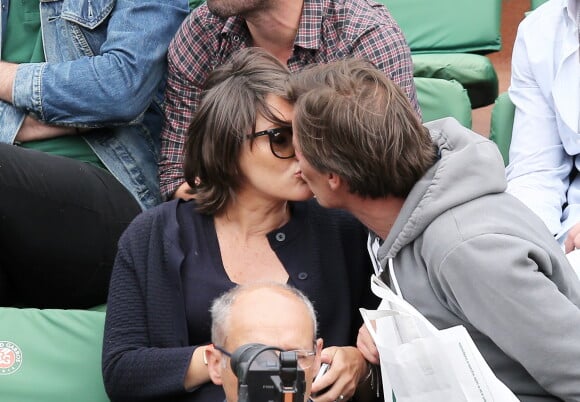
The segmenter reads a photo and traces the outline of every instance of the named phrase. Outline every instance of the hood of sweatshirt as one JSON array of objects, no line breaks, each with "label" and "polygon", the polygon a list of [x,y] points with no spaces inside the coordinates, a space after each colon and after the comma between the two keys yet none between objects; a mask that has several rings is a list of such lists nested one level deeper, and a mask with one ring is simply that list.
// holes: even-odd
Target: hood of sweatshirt
[{"label": "hood of sweatshirt", "polygon": [[485,195],[504,192],[507,186],[503,160],[496,145],[488,139],[464,127],[453,118],[445,118],[426,123],[425,127],[430,131],[434,145],[438,148],[439,158],[436,162],[416,184],[408,196],[389,234],[380,248],[378,256],[380,260],[396,256],[399,250],[416,239],[434,219],[450,209]]}]

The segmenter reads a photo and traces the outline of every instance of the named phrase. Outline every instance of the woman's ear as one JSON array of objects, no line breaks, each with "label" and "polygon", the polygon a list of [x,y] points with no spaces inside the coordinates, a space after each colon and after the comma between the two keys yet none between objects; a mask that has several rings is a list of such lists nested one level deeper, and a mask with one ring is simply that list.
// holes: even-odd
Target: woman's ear
[{"label": "woman's ear", "polygon": [[208,370],[210,378],[213,383],[217,385],[223,385],[222,376],[222,370],[224,369],[224,365],[222,363],[222,357],[221,353],[212,346],[206,347],[204,352],[207,360]]},{"label": "woman's ear", "polygon": [[342,183],[342,178],[338,175],[333,173],[329,173],[328,176],[328,180],[329,186],[331,190],[335,191],[339,188]]}]

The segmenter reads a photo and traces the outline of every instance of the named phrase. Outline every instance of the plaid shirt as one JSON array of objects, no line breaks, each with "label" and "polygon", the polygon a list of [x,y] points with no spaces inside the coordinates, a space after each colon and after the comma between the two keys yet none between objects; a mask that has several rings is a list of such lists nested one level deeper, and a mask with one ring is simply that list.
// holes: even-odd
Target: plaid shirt
[{"label": "plaid shirt", "polygon": [[[409,48],[399,27],[385,7],[370,0],[305,0],[293,52],[287,64],[292,72],[301,70],[304,66],[314,63],[327,62],[351,56],[365,57],[383,71],[406,92],[416,110],[420,113],[413,78],[413,68]],[[210,71],[229,60],[236,51],[252,45],[252,40],[243,18],[235,17],[224,19],[211,14],[205,3],[193,11],[184,22],[170,45],[168,54],[169,72],[166,91],[165,108],[166,123],[163,129],[160,168],[161,192],[165,198],[171,198],[177,187],[185,181],[182,166],[184,147],[188,128],[199,102],[204,83]]]}]

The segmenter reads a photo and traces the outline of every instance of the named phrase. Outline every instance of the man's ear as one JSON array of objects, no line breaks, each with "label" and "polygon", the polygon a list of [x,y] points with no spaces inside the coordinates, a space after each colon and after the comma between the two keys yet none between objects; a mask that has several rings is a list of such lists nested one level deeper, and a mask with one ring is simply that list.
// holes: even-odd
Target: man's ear
[{"label": "man's ear", "polygon": [[328,173],[328,181],[330,189],[334,191],[338,190],[342,184],[342,180],[340,176],[336,174],[332,173]]},{"label": "man's ear", "polygon": [[316,341],[316,346],[315,344],[316,350],[316,352],[319,356],[324,346],[323,344],[323,340],[322,338],[318,338]]},{"label": "man's ear", "polygon": [[208,346],[205,350],[208,366],[208,370],[210,378],[213,383],[217,385],[223,385],[222,376],[222,371],[224,368],[222,361],[222,354],[212,346]]},{"label": "man's ear", "polygon": [[316,359],[314,365],[316,367],[316,371],[314,372],[317,372],[320,367],[321,363],[321,354],[323,347],[323,340],[322,338],[318,338],[315,343]]}]

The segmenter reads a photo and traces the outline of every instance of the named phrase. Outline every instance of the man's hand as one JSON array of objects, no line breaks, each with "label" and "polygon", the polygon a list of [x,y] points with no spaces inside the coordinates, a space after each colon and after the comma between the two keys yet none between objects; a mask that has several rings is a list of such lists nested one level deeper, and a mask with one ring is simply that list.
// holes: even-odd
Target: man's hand
[{"label": "man's hand", "polygon": [[177,189],[173,195],[172,199],[176,199],[179,198],[185,200],[189,200],[195,198],[195,195],[191,194],[187,191],[191,189],[191,188],[187,182],[183,182]]},{"label": "man's hand", "polygon": [[22,142],[26,142],[58,137],[66,135],[72,135],[77,133],[77,129],[74,127],[70,127],[50,125],[41,122],[29,116],[26,116],[22,125],[16,136],[16,141]]},{"label": "man's hand", "polygon": [[347,346],[339,347],[334,346],[323,349],[321,357],[321,362],[330,363],[330,368],[320,379],[313,383],[311,391],[317,395],[311,398],[316,402],[325,402],[350,399],[354,394],[358,385],[367,375],[369,366],[357,348]]},{"label": "man's hand", "polygon": [[12,99],[13,85],[16,74],[16,71],[18,67],[18,64],[4,62],[0,61],[0,100],[7,102],[12,103]]},{"label": "man's hand", "polygon": [[364,358],[372,364],[379,364],[379,355],[378,350],[375,344],[373,339],[365,325],[363,324],[359,330],[357,341],[357,347],[362,354]]},{"label": "man's hand", "polygon": [[565,254],[575,250],[576,248],[580,248],[580,223],[575,224],[568,232],[567,236],[564,243],[565,247]]}]

